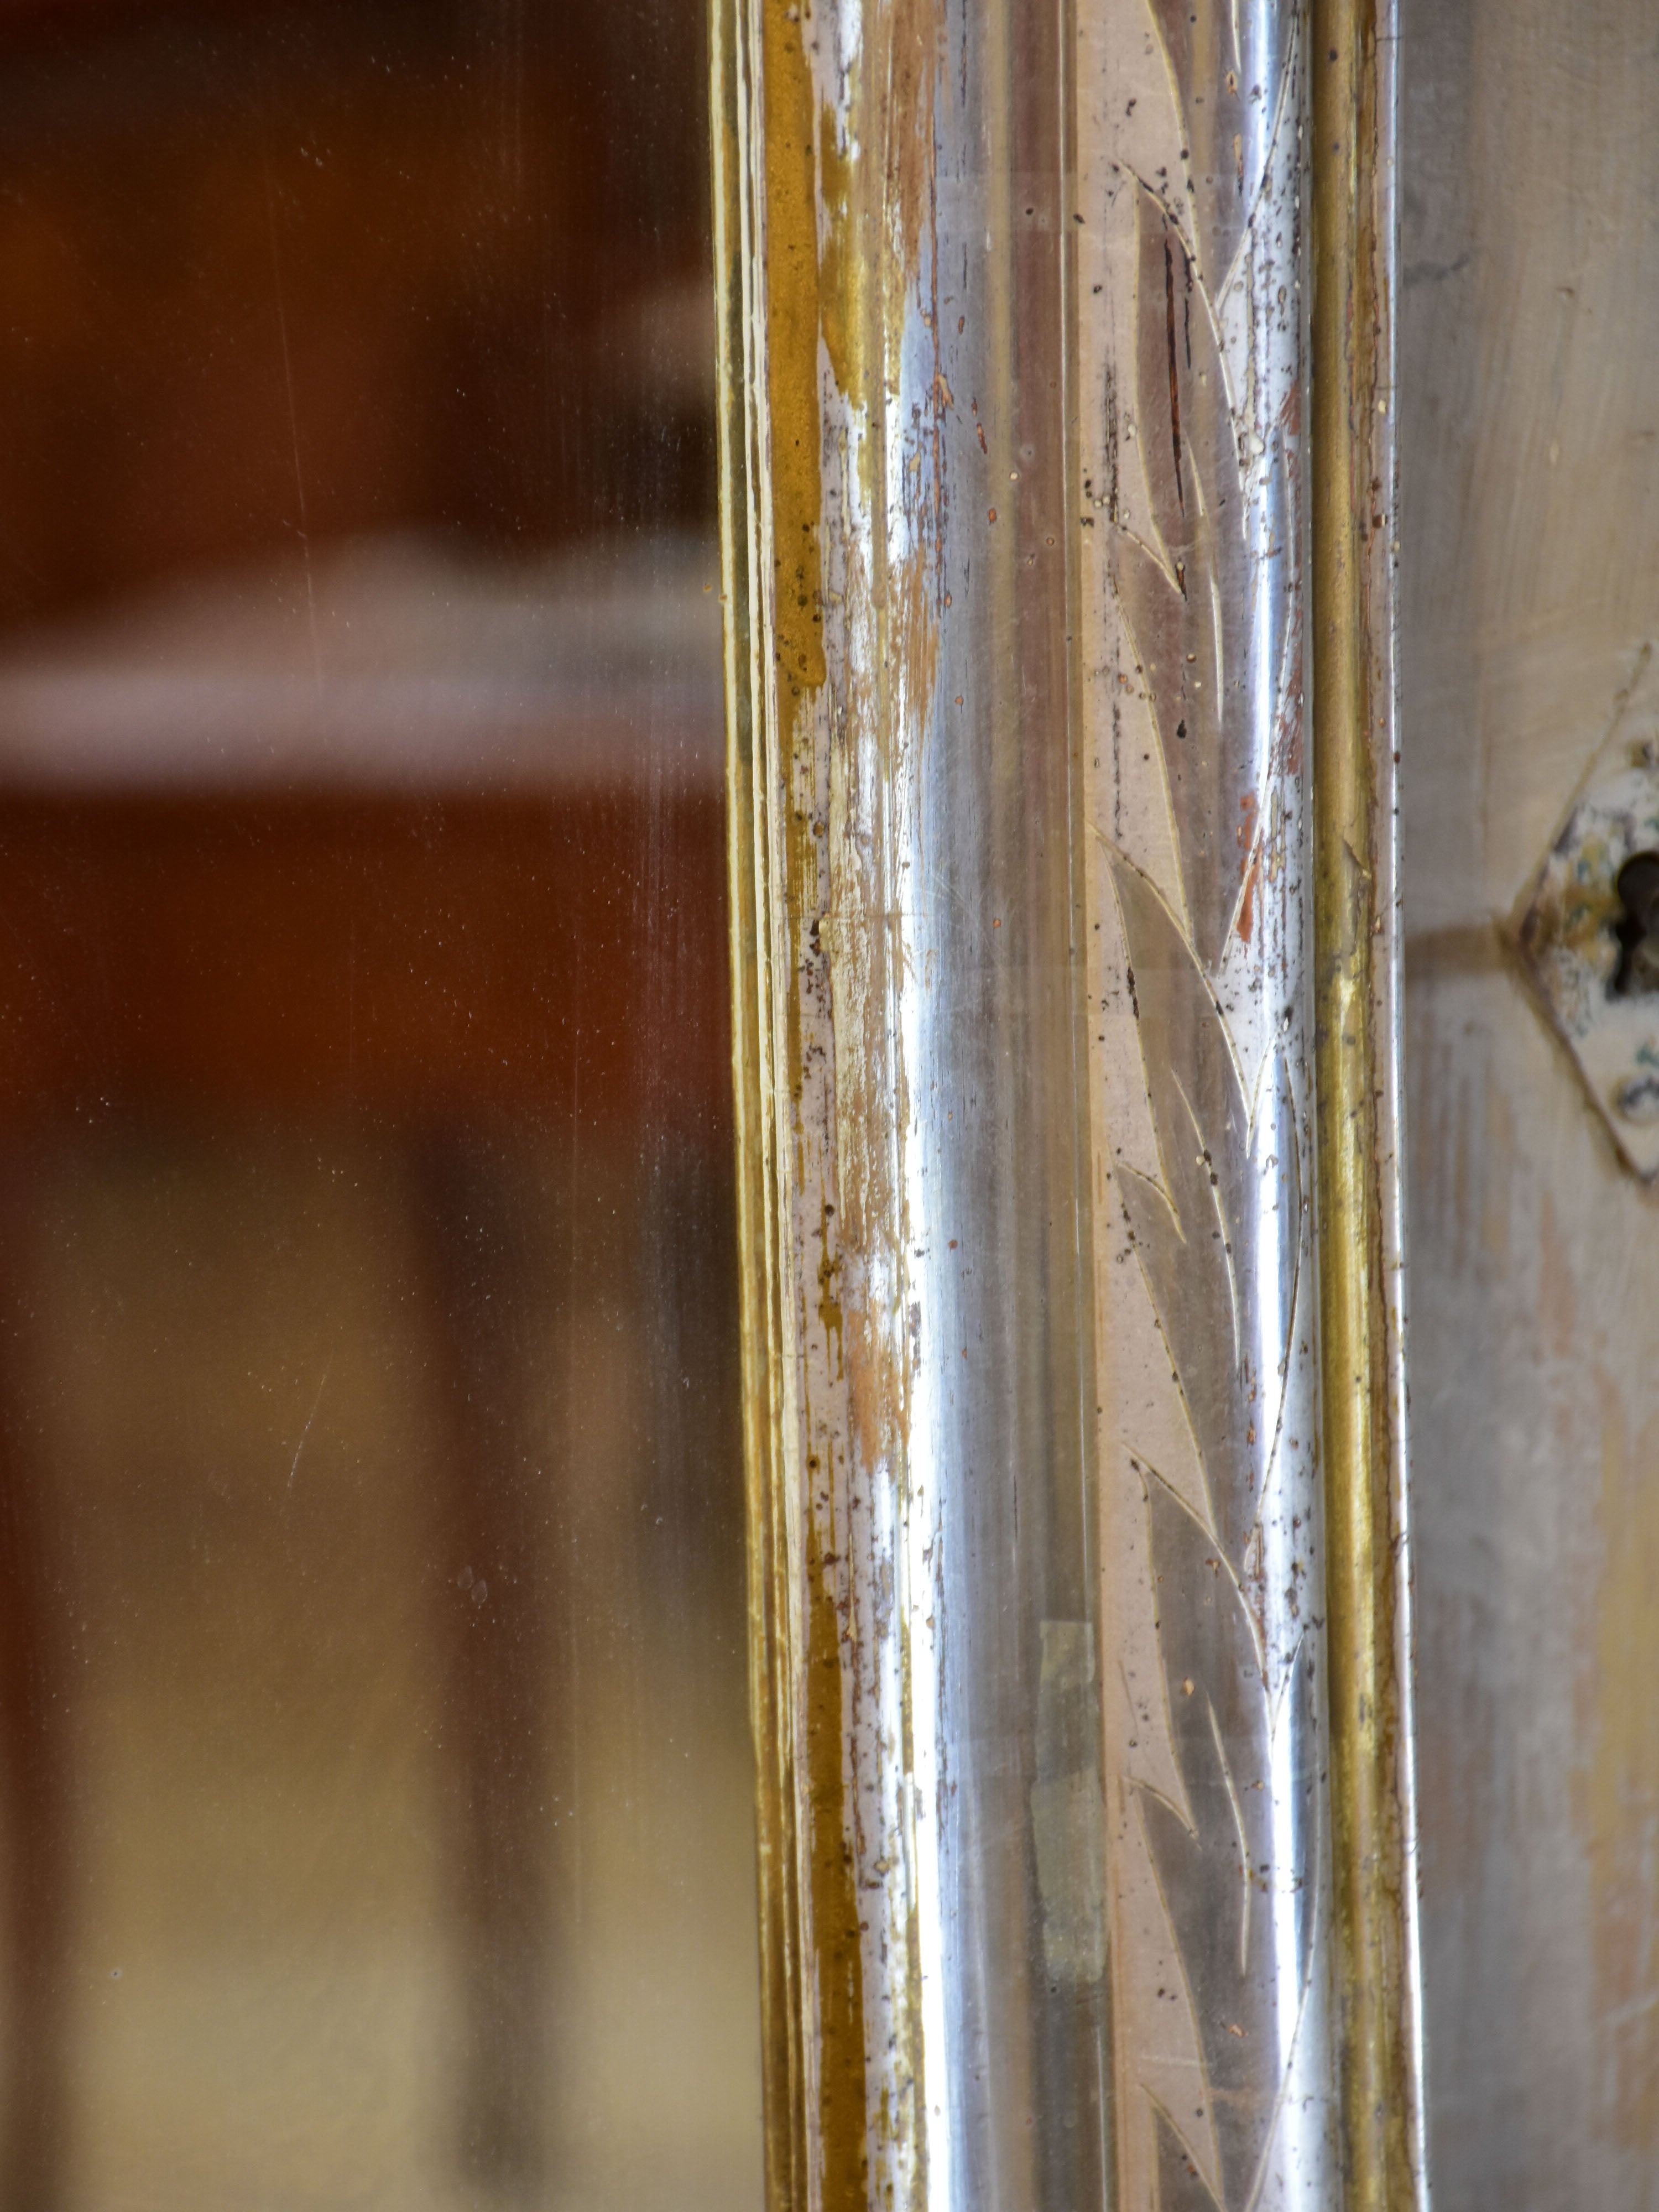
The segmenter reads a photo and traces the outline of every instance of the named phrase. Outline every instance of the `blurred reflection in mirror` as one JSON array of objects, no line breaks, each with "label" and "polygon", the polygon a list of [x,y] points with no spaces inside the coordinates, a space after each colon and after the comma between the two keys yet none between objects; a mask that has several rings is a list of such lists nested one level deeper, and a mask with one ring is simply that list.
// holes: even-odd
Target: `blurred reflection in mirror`
[{"label": "blurred reflection in mirror", "polygon": [[728,1104],[702,12],[698,0],[630,0],[533,10],[519,0],[40,1],[0,17],[0,1896],[4,1917],[0,2205],[31,2212],[112,2206],[737,2208],[760,2198],[758,2043]]}]

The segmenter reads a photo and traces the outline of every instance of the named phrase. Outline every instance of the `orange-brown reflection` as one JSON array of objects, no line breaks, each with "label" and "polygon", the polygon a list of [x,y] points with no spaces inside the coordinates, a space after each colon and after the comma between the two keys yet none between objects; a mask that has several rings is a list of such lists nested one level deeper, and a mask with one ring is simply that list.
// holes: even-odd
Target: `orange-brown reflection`
[{"label": "orange-brown reflection", "polygon": [[250,0],[184,7],[65,0],[34,9],[6,51],[0,198],[0,415],[13,428],[0,447],[0,610],[30,614],[282,547],[423,526],[491,548],[520,550],[599,528],[707,516],[712,471],[701,11],[690,0],[623,0],[532,10],[521,0]]},{"label": "orange-brown reflection", "polygon": [[5,1918],[0,2205],[700,2206],[758,2200],[758,2082],[732,1279],[701,40],[697,0],[541,11],[501,4],[131,5],[38,7],[0,27],[0,1906]]}]

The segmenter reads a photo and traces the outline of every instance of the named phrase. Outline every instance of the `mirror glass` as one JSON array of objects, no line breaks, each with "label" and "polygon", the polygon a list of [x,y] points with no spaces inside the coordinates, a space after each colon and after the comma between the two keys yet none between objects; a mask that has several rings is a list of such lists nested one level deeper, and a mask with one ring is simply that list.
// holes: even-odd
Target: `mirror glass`
[{"label": "mirror glass", "polygon": [[697,0],[39,0],[0,23],[0,2204],[20,2207],[720,2208],[760,2203],[759,2063],[730,1120],[704,28]]}]

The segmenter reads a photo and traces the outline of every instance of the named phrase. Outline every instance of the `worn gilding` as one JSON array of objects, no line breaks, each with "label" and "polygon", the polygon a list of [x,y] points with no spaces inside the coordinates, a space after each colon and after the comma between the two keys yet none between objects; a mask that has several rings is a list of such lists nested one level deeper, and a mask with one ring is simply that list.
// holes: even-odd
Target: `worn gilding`
[{"label": "worn gilding", "polygon": [[732,754],[739,1097],[747,1116],[751,1397],[770,1410],[753,1424],[757,1675],[774,2004],[795,2010],[769,2037],[773,2195],[799,2203],[1100,2203],[1108,2167],[1099,1640],[1092,1565],[1088,1206],[1076,858],[1084,844],[1066,605],[1070,490],[1060,22],[1049,9],[906,4],[735,8],[724,16],[738,158],[719,187],[747,228],[728,273],[730,505],[746,500],[754,652],[745,672],[753,755]]},{"label": "worn gilding", "polygon": [[1313,517],[1317,1077],[1322,1426],[1328,1535],[1334,1805],[1346,2201],[1358,2212],[1413,2205],[1424,2184],[1419,2137],[1409,1659],[1402,1632],[1407,1606],[1399,1316],[1389,1276],[1399,1254],[1391,1066],[1398,1025],[1391,830],[1393,717],[1387,546],[1393,529],[1390,242],[1381,218],[1391,203],[1394,61],[1389,15],[1369,0],[1316,0],[1313,25],[1314,434],[1319,459]]},{"label": "worn gilding", "polygon": [[[1336,2205],[1370,2154],[1346,2141],[1339,1939],[1352,1925],[1353,1809],[1332,1797],[1334,1591],[1319,1468],[1322,1311],[1314,1202],[1330,1185],[1315,1136],[1306,600],[1307,483],[1326,464],[1307,427],[1304,21],[1296,7],[1164,0],[836,0],[816,8],[732,0],[716,9],[731,682],[733,916],[768,2016],[769,2185],[775,2203],[1236,2212]],[[1398,1295],[1385,1291],[1378,1389],[1394,1388]],[[1356,615],[1372,661],[1389,579]]]},{"label": "worn gilding", "polygon": [[778,1284],[769,1259],[775,1164],[766,1110],[768,1041],[760,1017],[768,992],[766,856],[757,842],[757,604],[750,496],[755,423],[743,368],[753,211],[747,171],[747,74],[733,10],[717,3],[710,12],[711,111],[717,327],[720,355],[719,437],[727,726],[728,853],[735,1107],[750,1607],[750,1706],[757,1751],[766,2192],[771,2212],[798,2203],[805,2166],[801,1987],[787,1558],[781,1521]]}]

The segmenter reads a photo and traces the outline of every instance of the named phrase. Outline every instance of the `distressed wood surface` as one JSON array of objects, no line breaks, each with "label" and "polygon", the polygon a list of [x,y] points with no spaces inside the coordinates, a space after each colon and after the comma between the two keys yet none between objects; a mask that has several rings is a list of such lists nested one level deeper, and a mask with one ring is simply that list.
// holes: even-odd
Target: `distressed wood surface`
[{"label": "distressed wood surface", "polygon": [[1401,368],[1403,712],[1413,1449],[1418,1535],[1419,1684],[1431,2155],[1440,2212],[1659,2206],[1659,1728],[1650,1688],[1659,1650],[1659,1378],[1650,1349],[1659,1302],[1659,1215],[1613,1147],[1506,946],[1508,927],[1644,647],[1659,635],[1659,25],[1644,0],[1592,0],[1565,10],[1534,0],[1407,1],[1404,11]]}]

